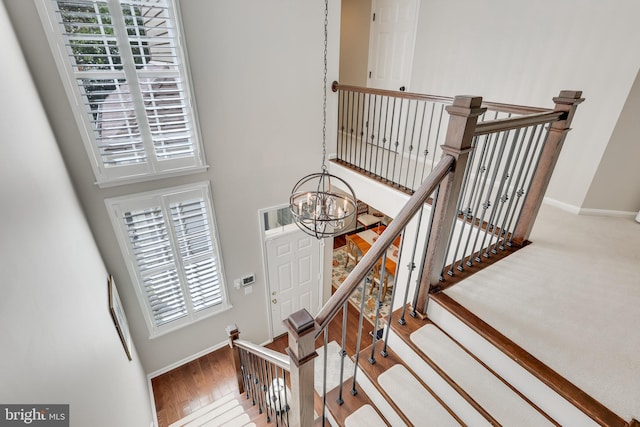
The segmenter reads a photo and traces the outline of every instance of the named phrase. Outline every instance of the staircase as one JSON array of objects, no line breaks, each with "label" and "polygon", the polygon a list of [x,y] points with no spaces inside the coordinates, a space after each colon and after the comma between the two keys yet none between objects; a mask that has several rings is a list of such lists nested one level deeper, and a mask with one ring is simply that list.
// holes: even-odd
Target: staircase
[{"label": "staircase", "polygon": [[[288,332],[288,356],[282,361],[236,339],[240,351],[249,351],[237,369],[257,381],[248,383],[259,393],[273,379],[263,366],[266,360],[285,370],[292,390],[287,425],[307,427],[325,421],[334,426],[418,425],[595,426],[637,426],[637,421],[627,422],[457,303],[447,292],[451,280],[463,280],[514,250],[526,246],[552,172],[578,104],[582,103],[581,92],[563,91],[555,99],[554,111],[486,103],[479,97],[457,97],[445,108],[442,98],[334,85],[343,100],[366,98],[374,105],[370,115],[357,109],[362,103],[341,102],[353,110],[354,124],[339,120],[340,132],[354,135],[339,141],[340,161],[361,174],[412,195],[314,318],[305,309],[294,313],[284,322]],[[359,316],[355,352],[347,353],[346,337],[349,297],[361,288],[361,312],[369,289],[373,267],[379,262],[385,265],[388,250],[402,234],[391,297],[390,318],[384,319],[379,315],[384,299],[380,286],[372,305],[377,307],[371,341],[362,330],[363,316]],[[317,351],[328,356],[330,325],[343,319],[340,357],[353,360],[355,368],[340,374],[339,386],[318,386],[328,383],[327,357],[317,357]],[[386,127],[363,119],[381,117],[381,98],[386,106],[407,103],[406,119],[397,119],[398,132],[386,135]],[[417,139],[385,145],[411,128],[421,130]],[[448,111],[447,133],[441,133],[442,116],[431,126],[435,111]],[[406,125],[409,117],[423,117],[426,124]],[[443,142],[440,160],[436,164],[437,140]],[[424,180],[419,171],[430,171]],[[319,366],[323,376],[314,375]],[[487,119],[490,110],[497,112]]]},{"label": "staircase", "polygon": [[[551,369],[546,368],[534,375],[517,362],[517,358],[527,353],[515,345],[499,348],[485,339],[484,335],[497,333],[457,308],[455,303],[445,296],[436,296],[430,305],[427,320],[406,317],[406,325],[392,321],[385,358],[381,354],[383,341],[376,342],[375,363],[370,364],[371,346],[361,352],[357,386],[366,395],[358,405],[375,407],[380,421],[392,426],[413,425],[455,426],[460,425],[547,426],[557,425],[570,426],[625,426],[630,424],[585,394],[577,391],[572,403],[565,397],[567,385],[562,379],[545,377]],[[327,407],[332,425],[373,425],[369,423],[350,424],[344,412],[331,398],[335,393],[329,393]],[[401,310],[397,310],[391,318],[399,318]]]}]

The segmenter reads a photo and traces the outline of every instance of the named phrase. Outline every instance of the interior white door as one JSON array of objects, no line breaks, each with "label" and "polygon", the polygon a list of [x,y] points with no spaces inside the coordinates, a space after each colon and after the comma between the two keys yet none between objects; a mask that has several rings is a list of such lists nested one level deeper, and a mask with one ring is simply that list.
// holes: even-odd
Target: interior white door
[{"label": "interior white door", "polygon": [[368,87],[380,89],[398,90],[402,87],[407,87],[410,81],[419,10],[419,0],[373,0],[372,7],[372,21],[370,27],[369,54],[368,64],[369,72]]},{"label": "interior white door", "polygon": [[303,308],[315,316],[319,310],[320,292],[321,288],[320,275],[320,245],[318,239],[309,236],[296,228],[280,233],[265,240],[266,250],[267,266],[270,294],[270,301],[273,333],[274,337],[286,332],[282,322],[291,314]]}]

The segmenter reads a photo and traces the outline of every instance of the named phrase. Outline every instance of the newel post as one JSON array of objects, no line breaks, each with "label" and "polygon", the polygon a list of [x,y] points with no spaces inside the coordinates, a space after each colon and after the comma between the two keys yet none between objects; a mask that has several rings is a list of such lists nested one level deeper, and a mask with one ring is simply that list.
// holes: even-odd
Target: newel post
[{"label": "newel post", "polygon": [[448,155],[455,158],[454,166],[442,182],[439,189],[425,259],[423,266],[417,303],[414,309],[419,316],[426,315],[427,306],[430,289],[438,284],[447,249],[447,242],[457,214],[457,204],[460,194],[464,175],[472,145],[473,137],[478,118],[487,109],[482,107],[482,97],[462,96],[456,96],[452,105],[445,108],[450,116],[445,142],[442,148],[444,157]]},{"label": "newel post", "polygon": [[520,214],[516,224],[512,240],[515,245],[521,246],[528,240],[553,172],[555,166],[578,105],[584,101],[581,91],[561,91],[558,97],[552,98],[556,105],[554,110],[566,113],[565,118],[552,124],[542,150],[538,164],[535,171]]},{"label": "newel post", "polygon": [[234,324],[230,324],[226,329],[229,340],[229,345],[231,349],[233,361],[234,366],[236,373],[238,388],[240,394],[244,393],[244,383],[243,378],[242,367],[240,359],[239,351],[234,345],[235,340],[239,339],[239,332],[238,327]]},{"label": "newel post", "polygon": [[290,380],[292,393],[290,405],[289,420],[292,426],[311,427],[314,421],[314,359],[317,355],[315,348],[315,320],[305,308],[292,314],[283,322],[288,331],[288,345],[287,352],[291,360]]}]

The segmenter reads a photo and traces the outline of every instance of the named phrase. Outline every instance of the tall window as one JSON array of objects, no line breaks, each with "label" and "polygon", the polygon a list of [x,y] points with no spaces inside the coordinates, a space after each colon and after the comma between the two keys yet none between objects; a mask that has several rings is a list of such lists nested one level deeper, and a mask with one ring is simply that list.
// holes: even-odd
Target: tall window
[{"label": "tall window", "polygon": [[39,0],[38,6],[78,121],[98,184],[106,186],[201,170],[205,165],[197,129],[184,53],[181,48],[179,23],[176,17],[174,0]]},{"label": "tall window", "polygon": [[126,196],[106,200],[106,204],[122,250],[125,256],[152,337],[228,308],[228,304],[223,280],[222,267],[213,219],[213,206],[211,202],[209,186],[207,182],[151,192]]}]

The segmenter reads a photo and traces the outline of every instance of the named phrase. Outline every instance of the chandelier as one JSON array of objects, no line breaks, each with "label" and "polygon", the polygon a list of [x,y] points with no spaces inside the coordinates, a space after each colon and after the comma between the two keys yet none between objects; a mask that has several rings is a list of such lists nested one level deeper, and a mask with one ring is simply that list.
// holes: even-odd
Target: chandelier
[{"label": "chandelier", "polygon": [[319,239],[338,235],[351,225],[355,216],[357,204],[355,194],[351,186],[344,180],[336,176],[329,174],[326,164],[326,148],[327,70],[328,10],[328,0],[325,0],[324,23],[324,76],[323,109],[322,144],[322,165],[321,172],[308,175],[299,180],[294,187],[290,196],[290,210],[297,225],[304,232]]}]

